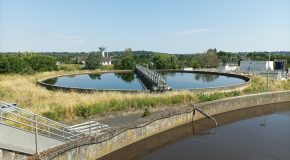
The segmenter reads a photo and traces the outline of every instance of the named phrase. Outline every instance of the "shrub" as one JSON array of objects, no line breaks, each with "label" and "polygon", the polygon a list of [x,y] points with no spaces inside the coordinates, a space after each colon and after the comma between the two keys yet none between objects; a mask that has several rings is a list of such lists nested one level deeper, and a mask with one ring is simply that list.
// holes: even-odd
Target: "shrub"
[{"label": "shrub", "polygon": [[198,95],[199,102],[203,102],[215,100],[220,99],[222,96],[222,94],[216,93],[212,94],[208,94],[210,95],[202,94]]},{"label": "shrub", "polygon": [[148,108],[145,108],[144,112],[142,116],[142,117],[146,117],[151,115],[151,114]]},{"label": "shrub", "polygon": [[100,62],[101,58],[99,54],[98,56],[96,53],[90,53],[87,59],[86,60],[86,64],[85,68],[91,70],[93,70],[99,68],[101,65],[101,60]]},{"label": "shrub", "polygon": [[54,57],[41,55],[39,54],[32,53],[28,53],[26,54],[14,54],[0,55],[0,73],[13,73],[32,74],[36,72],[51,71],[58,69],[57,68],[56,61]]},{"label": "shrub", "polygon": [[81,70],[82,68],[82,66],[78,64],[60,64],[58,68],[58,70],[71,71]]},{"label": "shrub", "polygon": [[92,111],[91,109],[92,113],[92,114],[96,114],[106,112],[104,111],[108,111],[109,107],[105,104],[96,104],[92,105]]},{"label": "shrub", "polygon": [[178,104],[183,102],[185,97],[182,95],[175,95],[177,96],[173,96],[172,99],[172,104]]},{"label": "shrub", "polygon": [[44,116],[51,119],[58,121],[64,120],[64,118],[66,110],[63,108],[65,107],[57,106],[52,109],[49,110],[51,111],[48,111],[42,114]]},{"label": "shrub", "polygon": [[90,107],[85,105],[81,105],[75,108],[75,112],[78,117],[83,117],[84,118],[89,117],[92,113],[92,107]]}]

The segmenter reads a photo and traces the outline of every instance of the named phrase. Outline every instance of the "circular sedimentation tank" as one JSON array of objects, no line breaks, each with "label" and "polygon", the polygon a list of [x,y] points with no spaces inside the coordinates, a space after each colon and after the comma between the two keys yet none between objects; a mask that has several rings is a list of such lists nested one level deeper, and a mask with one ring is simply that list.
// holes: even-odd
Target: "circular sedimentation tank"
[{"label": "circular sedimentation tank", "polygon": [[[65,75],[61,75],[44,79],[38,81],[39,84],[49,89],[53,89],[70,90],[82,92],[109,91],[132,92],[149,92],[150,88],[144,83],[143,79],[139,77],[133,72],[127,71],[129,72],[110,72],[88,73]],[[199,92],[205,92],[230,91],[243,89],[249,85],[251,80],[248,77],[240,75],[225,73],[212,72],[198,71],[185,71],[180,70],[176,71],[161,71],[160,73],[166,77],[167,87],[174,91],[178,91],[187,90]]]}]

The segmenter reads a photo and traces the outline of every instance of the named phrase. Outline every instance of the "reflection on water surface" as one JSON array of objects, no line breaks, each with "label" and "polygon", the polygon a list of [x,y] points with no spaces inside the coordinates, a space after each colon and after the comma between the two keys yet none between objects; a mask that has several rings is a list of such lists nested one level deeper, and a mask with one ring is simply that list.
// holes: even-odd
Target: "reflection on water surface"
[{"label": "reflection on water surface", "polygon": [[[79,88],[107,89],[123,89],[142,90],[143,88],[141,82],[134,73],[104,73],[102,74],[89,74],[75,75],[65,76],[49,79],[43,82],[50,84],[60,86]],[[217,87],[244,83],[244,80],[237,78],[218,75],[204,74],[193,73],[171,72],[166,72],[164,73],[167,78],[167,83],[171,88],[176,89],[202,88]]]}]

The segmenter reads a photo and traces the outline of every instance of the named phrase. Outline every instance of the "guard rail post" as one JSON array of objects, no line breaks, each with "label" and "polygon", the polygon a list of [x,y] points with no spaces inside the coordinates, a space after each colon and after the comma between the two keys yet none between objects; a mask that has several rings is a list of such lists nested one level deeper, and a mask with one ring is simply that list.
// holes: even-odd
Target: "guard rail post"
[{"label": "guard rail post", "polygon": [[92,132],[91,129],[91,120],[89,123],[89,130],[90,136]]},{"label": "guard rail post", "polygon": [[38,116],[34,115],[35,125],[35,150],[37,155],[38,153],[38,134],[37,136],[38,132],[38,128],[37,121],[37,117]]},{"label": "guard rail post", "polygon": [[0,123],[2,124],[3,123],[2,112],[0,109]]}]

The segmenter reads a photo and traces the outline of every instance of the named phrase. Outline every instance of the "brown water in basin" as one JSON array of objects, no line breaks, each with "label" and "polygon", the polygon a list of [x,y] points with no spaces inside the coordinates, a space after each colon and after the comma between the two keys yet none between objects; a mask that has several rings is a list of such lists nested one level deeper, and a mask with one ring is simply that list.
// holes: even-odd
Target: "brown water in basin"
[{"label": "brown water in basin", "polygon": [[271,159],[290,160],[290,103],[278,103],[280,104],[269,105],[261,107],[255,107],[231,112],[215,116],[219,124],[217,128],[212,120],[204,119],[175,128],[148,138],[123,148],[101,158],[102,160],[112,159],[116,159],[130,160],[134,159],[153,160],[164,160],[173,159],[180,160],[189,159],[212,160],[220,159],[225,160],[229,159],[242,160],[266,160]]}]

